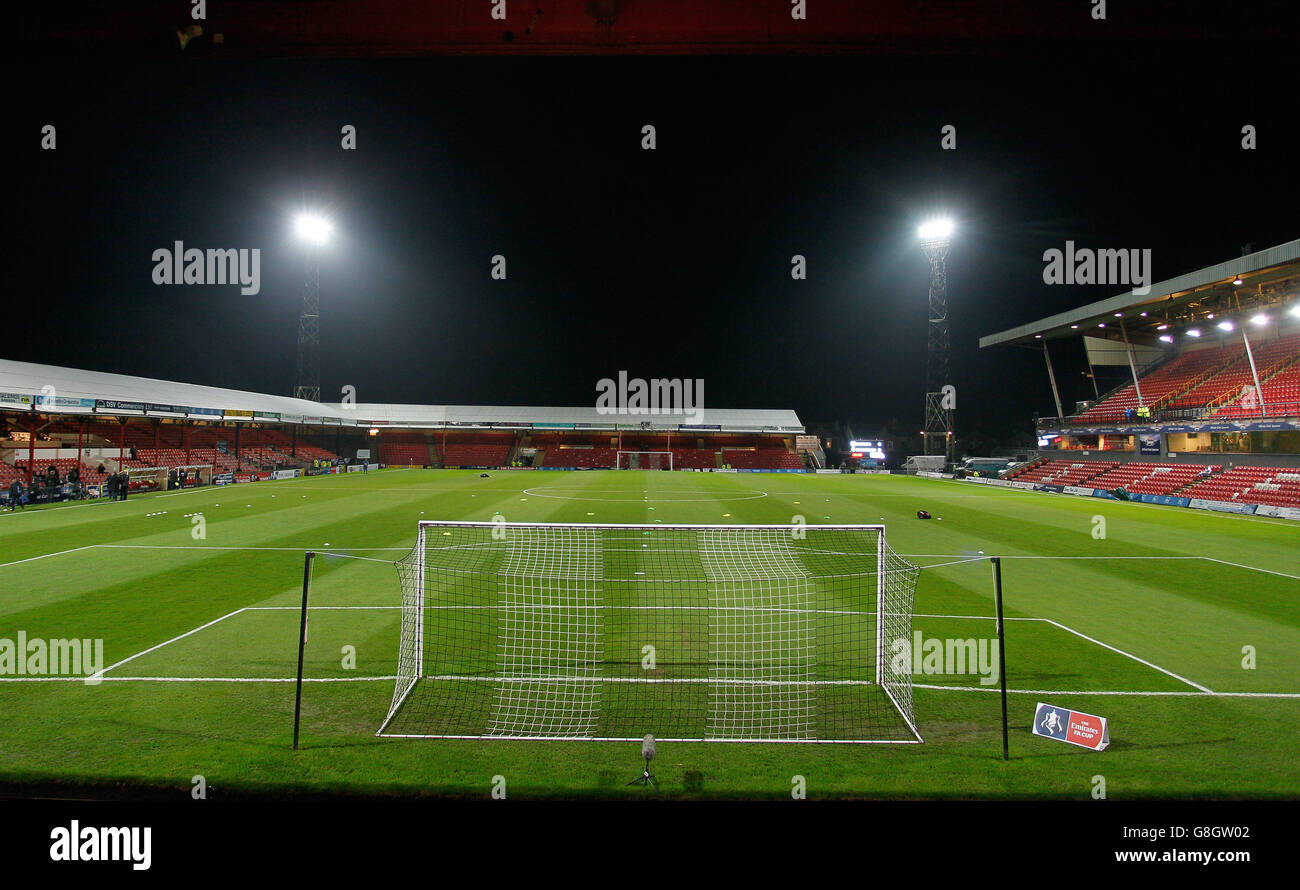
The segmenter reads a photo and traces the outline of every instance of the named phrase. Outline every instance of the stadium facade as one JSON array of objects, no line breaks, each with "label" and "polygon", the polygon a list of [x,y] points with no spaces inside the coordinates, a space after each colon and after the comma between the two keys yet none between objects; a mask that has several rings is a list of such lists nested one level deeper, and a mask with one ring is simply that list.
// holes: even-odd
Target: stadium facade
[{"label": "stadium facade", "polygon": [[[1205,462],[1210,457],[1245,459],[1272,465],[1295,465],[1300,457],[1300,240],[1295,240],[1029,323],[981,338],[980,347],[1013,346],[1041,351],[1056,410],[1036,418],[1039,455],[1065,453],[1085,459]],[[1063,403],[1054,363],[1071,351],[1082,354],[1094,385],[1094,398],[1072,404]],[[1095,383],[1108,367],[1123,372],[1121,384],[1104,390]]]},{"label": "stadium facade", "polygon": [[[982,338],[980,347],[1011,346],[1041,350],[1056,411],[1036,418],[1037,448],[1035,459],[993,477],[974,480],[1034,490],[1300,520],[1300,240],[1296,240]],[[1068,349],[1082,352],[1096,396],[1065,409],[1054,364]],[[1119,368],[1127,378],[1105,391],[1095,382],[1106,367]]]},{"label": "stadium facade", "polygon": [[592,407],[467,406],[316,402],[297,398],[0,359],[0,486],[41,477],[53,467],[63,479],[73,470],[92,485],[117,472],[136,472],[143,488],[169,484],[165,471],[152,476],[146,470],[196,469],[193,479],[258,478],[284,471],[339,472],[342,464],[364,461],[387,465],[445,467],[708,469],[799,470],[819,467],[824,455],[808,446],[803,424],[793,410],[706,409],[702,414],[644,413],[609,414]]}]

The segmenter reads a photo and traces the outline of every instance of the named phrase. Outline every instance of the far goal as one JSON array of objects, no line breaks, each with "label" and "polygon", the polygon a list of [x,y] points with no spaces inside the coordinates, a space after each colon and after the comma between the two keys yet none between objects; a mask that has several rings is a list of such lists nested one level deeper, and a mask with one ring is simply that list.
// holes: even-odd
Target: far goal
[{"label": "far goal", "polygon": [[883,525],[612,525],[421,521],[414,550],[397,563],[402,587],[401,624],[396,686],[380,736],[418,738],[640,740],[648,733],[664,741],[913,743],[921,741],[913,714],[911,661],[895,654],[911,643],[913,602],[919,569],[890,550]]},{"label": "far goal", "polygon": [[629,451],[619,450],[617,454],[616,469],[673,470],[673,455],[671,451]]}]

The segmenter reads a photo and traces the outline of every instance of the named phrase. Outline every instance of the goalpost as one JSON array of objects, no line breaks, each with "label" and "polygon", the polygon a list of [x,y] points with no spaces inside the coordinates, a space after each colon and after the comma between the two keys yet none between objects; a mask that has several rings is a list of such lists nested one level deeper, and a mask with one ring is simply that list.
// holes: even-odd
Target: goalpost
[{"label": "goalpost", "polygon": [[397,681],[379,736],[414,738],[640,740],[648,733],[664,741],[920,743],[913,711],[910,656],[912,613],[918,569],[890,550],[882,525],[622,525],[420,521],[415,549],[397,563],[403,593]]},{"label": "goalpost", "polygon": [[617,454],[616,469],[647,469],[660,470],[665,469],[674,470],[672,451],[641,451],[619,450]]}]

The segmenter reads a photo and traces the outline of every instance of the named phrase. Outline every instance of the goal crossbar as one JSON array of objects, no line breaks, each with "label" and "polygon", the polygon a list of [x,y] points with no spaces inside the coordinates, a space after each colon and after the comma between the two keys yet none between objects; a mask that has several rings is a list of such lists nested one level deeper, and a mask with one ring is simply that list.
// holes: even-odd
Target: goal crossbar
[{"label": "goal crossbar", "polygon": [[744,525],[452,522],[421,520],[415,548],[397,564],[402,584],[402,617],[397,679],[390,709],[377,735],[407,738],[638,740],[648,732],[663,740],[740,742],[903,743],[921,742],[912,709],[911,667],[890,656],[897,640],[909,644],[917,569],[887,547],[884,525]]},{"label": "goal crossbar", "polygon": [[[632,456],[638,456],[638,464],[640,464],[640,456],[656,456],[667,459],[667,467],[670,471],[674,469],[674,456],[672,452],[667,450],[647,451],[623,450],[618,450],[616,456],[616,469],[624,469],[624,455],[628,456],[629,470]],[[644,469],[647,467],[639,467],[638,468]]]}]

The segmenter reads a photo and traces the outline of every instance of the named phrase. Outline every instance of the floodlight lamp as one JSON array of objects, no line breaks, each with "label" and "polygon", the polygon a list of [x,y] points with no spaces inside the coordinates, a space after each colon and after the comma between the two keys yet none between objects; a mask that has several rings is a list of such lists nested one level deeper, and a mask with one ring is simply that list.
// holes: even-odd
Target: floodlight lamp
[{"label": "floodlight lamp", "polygon": [[936,218],[922,223],[918,230],[919,237],[924,241],[942,241],[948,239],[954,230],[954,224],[950,218]]},{"label": "floodlight lamp", "polygon": [[1235,328],[1232,322],[1228,320],[1224,320],[1218,324],[1218,329],[1225,331],[1231,331]]},{"label": "floodlight lamp", "polygon": [[1199,328],[1191,328],[1186,332],[1187,336],[1194,338],[1198,338],[1201,336],[1201,332]]},{"label": "floodlight lamp", "polygon": [[1261,326],[1265,324],[1269,321],[1269,317],[1265,314],[1261,313],[1254,315],[1251,319],[1251,323],[1257,326]]},{"label": "floodlight lamp", "polygon": [[332,225],[326,218],[317,215],[308,213],[301,213],[294,219],[294,228],[296,236],[302,241],[313,246],[321,246],[327,243],[332,233]]}]

